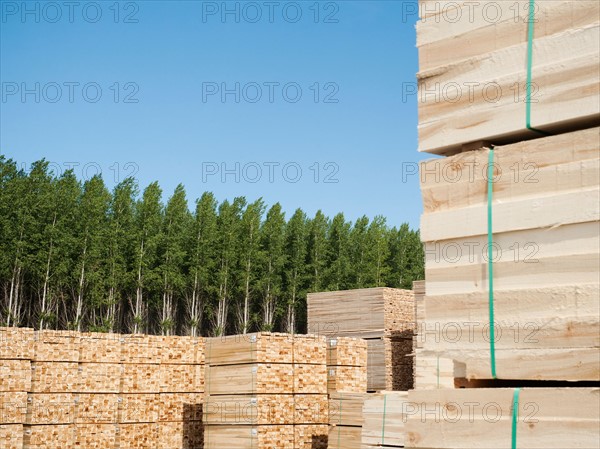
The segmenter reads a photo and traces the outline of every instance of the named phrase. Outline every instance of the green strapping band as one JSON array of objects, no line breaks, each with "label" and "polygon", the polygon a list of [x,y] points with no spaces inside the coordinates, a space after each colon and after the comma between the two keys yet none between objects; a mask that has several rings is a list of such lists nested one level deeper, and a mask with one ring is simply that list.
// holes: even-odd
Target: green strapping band
[{"label": "green strapping band", "polygon": [[513,449],[517,449],[517,428],[518,418],[519,404],[520,388],[516,388],[513,394],[513,407],[512,424],[511,447]]},{"label": "green strapping band", "polygon": [[488,287],[489,295],[488,299],[489,307],[490,337],[490,348],[491,370],[491,374],[494,379],[496,379],[495,343],[494,311],[493,258],[493,240],[492,213],[493,191],[494,159],[494,150],[492,146],[489,152],[488,163],[488,196],[487,219],[488,241]]},{"label": "green strapping band", "polygon": [[339,416],[338,435],[337,448],[339,449],[341,444],[341,430],[340,426],[342,421],[342,399],[343,395],[344,394],[340,393],[339,408]]},{"label": "green strapping band", "polygon": [[385,444],[385,429],[386,415],[387,395],[388,394],[384,394],[384,402],[383,413],[382,432],[382,439],[381,443],[382,445]]},{"label": "green strapping band", "polygon": [[533,54],[534,22],[535,24],[535,0],[529,0],[528,27],[528,34],[527,57],[527,70],[526,93],[526,127],[530,130],[540,133],[544,135],[549,135],[549,133],[532,127],[531,124],[531,94],[532,76]]}]

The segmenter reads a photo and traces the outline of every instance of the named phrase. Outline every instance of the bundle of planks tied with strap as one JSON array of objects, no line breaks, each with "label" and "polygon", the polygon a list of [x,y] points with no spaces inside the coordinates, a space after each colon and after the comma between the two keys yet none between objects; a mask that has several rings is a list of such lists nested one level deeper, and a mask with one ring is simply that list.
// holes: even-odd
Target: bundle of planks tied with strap
[{"label": "bundle of planks tied with strap", "polygon": [[417,31],[420,65],[419,82],[419,150],[446,157],[422,161],[419,173],[424,210],[420,227],[426,255],[425,285],[418,301],[416,347],[416,389],[409,393],[406,447],[444,449],[474,447],[515,448],[553,448],[598,447],[600,420],[598,404],[600,373],[600,239],[599,230],[600,208],[600,65],[600,3],[594,1],[445,2],[423,0]]},{"label": "bundle of planks tied with strap", "polygon": [[250,334],[210,338],[206,340],[205,397],[203,408],[204,438],[204,449],[326,449],[328,429],[327,361],[327,349],[325,337],[262,332]]}]

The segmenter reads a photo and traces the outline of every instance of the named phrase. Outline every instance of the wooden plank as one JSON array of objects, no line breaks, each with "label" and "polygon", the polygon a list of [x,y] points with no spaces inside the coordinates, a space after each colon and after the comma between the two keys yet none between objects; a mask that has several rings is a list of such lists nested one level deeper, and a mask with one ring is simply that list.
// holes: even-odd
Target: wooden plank
[{"label": "wooden plank", "polygon": [[160,407],[159,422],[193,421],[202,421],[204,395],[201,393],[160,393],[159,397]]},{"label": "wooden plank", "polygon": [[11,424],[9,425],[0,425],[0,447],[4,449],[23,449],[23,424]]},{"label": "wooden plank", "polygon": [[156,336],[136,334],[121,335],[121,362],[129,364],[157,364],[161,362],[162,340],[162,336]]},{"label": "wooden plank", "polygon": [[150,393],[131,393],[129,394],[121,394],[118,412],[118,417],[119,423],[151,423],[158,422],[160,406],[158,393],[148,394]]},{"label": "wooden plank", "polygon": [[159,447],[158,436],[159,427],[158,424],[152,423],[137,423],[135,424],[119,424],[118,428],[119,448],[124,449],[155,449]]},{"label": "wooden plank", "polygon": [[80,334],[73,331],[65,331],[43,330],[35,332],[35,349],[33,361],[44,362],[79,362]]},{"label": "wooden plank", "polygon": [[80,334],[79,362],[96,363],[109,363],[116,364],[120,363],[122,350],[121,345],[122,343],[120,334],[108,333],[96,333],[90,332]]},{"label": "wooden plank", "polygon": [[75,422],[76,410],[75,398],[73,393],[32,393],[30,394],[24,393],[27,403],[27,417],[24,423],[34,425],[49,424],[47,425],[66,424],[72,424]]},{"label": "wooden plank", "polygon": [[0,359],[16,359],[29,360],[33,359],[35,348],[35,334],[33,329],[28,328],[0,327]]},{"label": "wooden plank", "polygon": [[120,391],[123,393],[153,393],[160,392],[160,365],[156,364],[147,364],[141,365],[125,364],[120,366],[122,369]]},{"label": "wooden plank", "polygon": [[6,425],[9,424],[21,424],[26,422],[27,404],[27,392],[4,392],[0,394],[0,424]]},{"label": "wooden plank", "polygon": [[262,394],[258,395],[231,395],[209,396],[205,398],[203,422],[209,425],[273,425],[302,424],[326,424],[328,420],[328,402],[327,395],[303,394]]},{"label": "wooden plank", "polygon": [[322,425],[315,424],[311,425],[294,425],[294,449],[327,449],[328,441],[328,425]]},{"label": "wooden plank", "polygon": [[366,367],[368,358],[367,351],[367,340],[349,337],[334,337],[327,340],[327,366],[351,366]]},{"label": "wooden plank", "polygon": [[281,425],[257,426],[245,425],[218,425],[214,426],[205,426],[204,431],[204,449],[288,449],[293,447],[297,447],[294,442],[294,426],[290,425],[283,426]]},{"label": "wooden plank", "polygon": [[32,370],[32,376],[31,393],[65,393],[76,392],[79,387],[79,379],[78,364],[74,362],[33,362],[31,366]]},{"label": "wooden plank", "polygon": [[76,389],[70,391],[81,393],[119,393],[121,389],[121,379],[129,379],[126,373],[122,372],[122,365],[117,364],[99,363],[82,363],[78,365],[78,376]]},{"label": "wooden plank", "polygon": [[363,422],[363,405],[366,398],[370,395],[366,393],[342,393],[338,392],[330,394],[329,411],[329,424],[333,426],[362,426]]},{"label": "wooden plank", "polygon": [[[76,441],[76,430],[75,425],[69,424],[64,425],[44,425],[24,426],[23,449],[61,449],[75,447]],[[110,445],[106,445],[102,448],[113,449]],[[94,446],[81,446],[87,448],[94,449]],[[97,449],[101,448],[97,445]]]},{"label": "wooden plank", "polygon": [[[446,154],[459,148],[463,143],[481,140],[488,140],[501,144],[506,140],[515,141],[536,137],[536,133],[526,128],[526,110],[524,102],[525,88],[521,89],[515,102],[515,86],[524,86],[526,79],[527,43],[499,49],[467,61],[461,61],[419,73],[419,150],[439,154]],[[578,125],[596,126],[600,117],[600,87],[597,82],[599,72],[600,34],[597,20],[593,25],[570,29],[568,33],[561,33],[536,39],[533,46],[534,64],[532,82],[536,84],[531,126],[554,133],[562,127],[568,129]],[[479,88],[470,91],[466,84],[477,80]],[[491,84],[495,87],[492,94],[484,87]]]},{"label": "wooden plank", "polygon": [[368,381],[367,370],[365,366],[329,366],[327,370],[328,375],[327,384],[327,389],[329,393],[341,392],[352,393],[366,393],[368,385]]},{"label": "wooden plank", "polygon": [[186,364],[162,364],[158,366],[160,385],[160,393],[191,393],[204,391],[204,365]]},{"label": "wooden plank", "polygon": [[200,337],[174,336],[163,336],[161,339],[161,349],[160,360],[161,364],[184,364],[184,365],[204,363],[204,338]]},{"label": "wooden plank", "polygon": [[118,428],[116,424],[77,424],[75,427],[75,447],[79,447],[89,449],[119,449]]},{"label": "wooden plank", "polygon": [[[582,189],[554,195],[520,199],[505,203],[493,203],[493,232],[498,234],[522,230],[551,228],[557,226],[578,223],[595,222],[600,219],[600,196],[598,186],[594,188]],[[423,215],[421,219],[421,240],[428,242],[450,240],[466,237],[487,235],[487,206],[480,205],[457,210],[452,210]]]},{"label": "wooden plank", "polygon": [[441,353],[424,349],[417,349],[415,357],[414,376],[414,389],[454,388],[454,361],[440,355]]},{"label": "wooden plank", "polygon": [[206,342],[206,363],[212,366],[225,365],[234,365],[248,363],[293,363],[293,338],[290,334],[276,333],[268,333],[257,333],[210,338]]},{"label": "wooden plank", "polygon": [[31,362],[28,360],[23,360],[17,359],[13,360],[5,359],[0,359],[0,392],[14,392],[29,391],[31,388]]},{"label": "wooden plank", "polygon": [[75,424],[116,424],[118,420],[119,404],[120,398],[118,394],[79,393],[75,395],[76,412],[75,419]]},{"label": "wooden plank", "polygon": [[198,449],[203,448],[204,440],[204,428],[202,422],[196,421],[186,421],[184,422],[161,422],[158,426],[158,440],[160,449]]},{"label": "wooden plank", "polygon": [[[513,389],[501,388],[489,389],[464,389],[414,390],[409,393],[410,407],[407,414],[406,432],[407,438],[406,447],[417,448],[456,449],[461,448],[492,447],[500,449],[511,448]],[[600,423],[600,414],[598,406],[599,388],[523,388],[520,393],[516,431],[518,447],[523,449],[543,447],[549,449],[570,447],[591,448],[598,447],[598,430]]]},{"label": "wooden plank", "polygon": [[[501,2],[483,1],[475,5],[467,5],[449,10],[450,4],[443,5],[447,8],[443,12],[439,1],[436,5],[441,13],[436,16],[417,22],[417,46],[419,50],[419,67],[421,71],[456,63],[482,55],[491,53],[498,49],[526,43],[528,30],[528,14],[529,8],[527,0],[521,0],[513,2]],[[535,38],[537,39],[554,34],[563,33],[572,29],[584,27],[597,22],[600,14],[598,1],[536,1],[535,22]],[[448,51],[450,44],[453,51]]]},{"label": "wooden plank", "polygon": [[365,400],[363,408],[363,417],[362,446],[396,446],[403,447],[405,443],[405,424],[407,417],[408,392],[381,392],[374,394],[370,394]]},{"label": "wooden plank", "polygon": [[362,427],[354,427],[337,425],[335,426],[331,426],[329,430],[328,441],[328,449],[361,449],[361,443]]},{"label": "wooden plank", "polygon": [[[494,148],[494,202],[508,202],[517,198],[553,195],[567,191],[598,186],[600,127],[566,133],[517,143]],[[459,154],[449,157],[426,160],[420,163],[419,178],[425,215],[426,214],[479,205],[487,205],[488,178],[487,174],[489,150],[478,150]]]}]

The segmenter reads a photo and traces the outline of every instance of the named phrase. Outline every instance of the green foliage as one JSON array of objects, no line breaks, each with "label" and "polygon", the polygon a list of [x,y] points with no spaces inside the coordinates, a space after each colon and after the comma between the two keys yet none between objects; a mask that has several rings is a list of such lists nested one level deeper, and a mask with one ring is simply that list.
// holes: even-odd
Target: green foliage
[{"label": "green foliage", "polygon": [[362,217],[351,224],[340,212],[330,220],[320,210],[310,219],[300,208],[287,220],[280,204],[275,204],[267,210],[262,199],[248,203],[244,197],[218,203],[212,193],[204,193],[190,212],[184,187],[179,184],[164,206],[158,182],[148,185],[140,196],[136,180],[127,178],[109,192],[99,175],[81,184],[70,170],[58,178],[49,171],[49,164],[43,160],[33,164],[29,173],[19,170],[16,163],[0,155],[0,324],[116,332],[210,335],[261,330],[306,332],[306,294],[313,291],[384,286],[411,288],[413,280],[424,278],[424,254],[418,231],[411,230],[407,224],[389,229],[384,217]]}]

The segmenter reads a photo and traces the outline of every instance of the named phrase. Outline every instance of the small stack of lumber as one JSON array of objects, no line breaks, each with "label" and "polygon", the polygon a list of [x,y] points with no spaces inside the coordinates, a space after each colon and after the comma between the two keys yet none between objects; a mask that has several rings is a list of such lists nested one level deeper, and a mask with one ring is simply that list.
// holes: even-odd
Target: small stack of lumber
[{"label": "small stack of lumber", "polygon": [[408,402],[408,392],[393,392],[383,391],[374,394],[370,394],[365,398],[363,408],[363,417],[362,442],[361,449],[387,448],[391,449],[405,446],[405,425],[407,418],[407,414],[410,413],[411,408]]},{"label": "small stack of lumber", "polygon": [[329,411],[329,421],[330,425],[329,434],[329,444],[328,449],[361,449],[361,440],[363,421],[363,404],[366,398],[371,395],[364,393],[351,393],[335,392],[330,394]]},{"label": "small stack of lumber", "polygon": [[203,413],[205,449],[300,449],[327,448],[328,427],[327,366],[327,346],[325,337],[264,332],[206,339],[206,380]]},{"label": "small stack of lumber", "polygon": [[[534,13],[530,20],[530,0],[507,2],[483,1],[475,3],[426,0],[421,3],[421,19],[417,24],[417,44],[419,51],[418,93],[419,107],[419,151],[448,155],[459,152],[464,144],[486,140],[497,145],[537,137],[541,134],[526,126],[527,65],[528,53],[532,61],[530,98],[531,102],[530,127],[554,134],[598,123],[600,111],[600,89],[598,81],[600,74],[600,38],[599,31],[600,3],[595,0],[545,0],[532,2]],[[530,53],[528,43],[529,32],[533,37]]]},{"label": "small stack of lumber", "polygon": [[328,392],[331,394],[335,392],[358,393],[365,393],[367,390],[367,342],[362,339],[347,337],[336,337],[327,339],[327,362],[328,384]]},{"label": "small stack of lumber", "polygon": [[[331,337],[353,337],[366,339],[368,346],[368,390],[407,390],[413,386],[413,367],[414,303],[413,291],[379,287],[342,291],[312,293],[308,294],[308,328],[310,332]],[[345,311],[340,315],[340,310]]]}]

